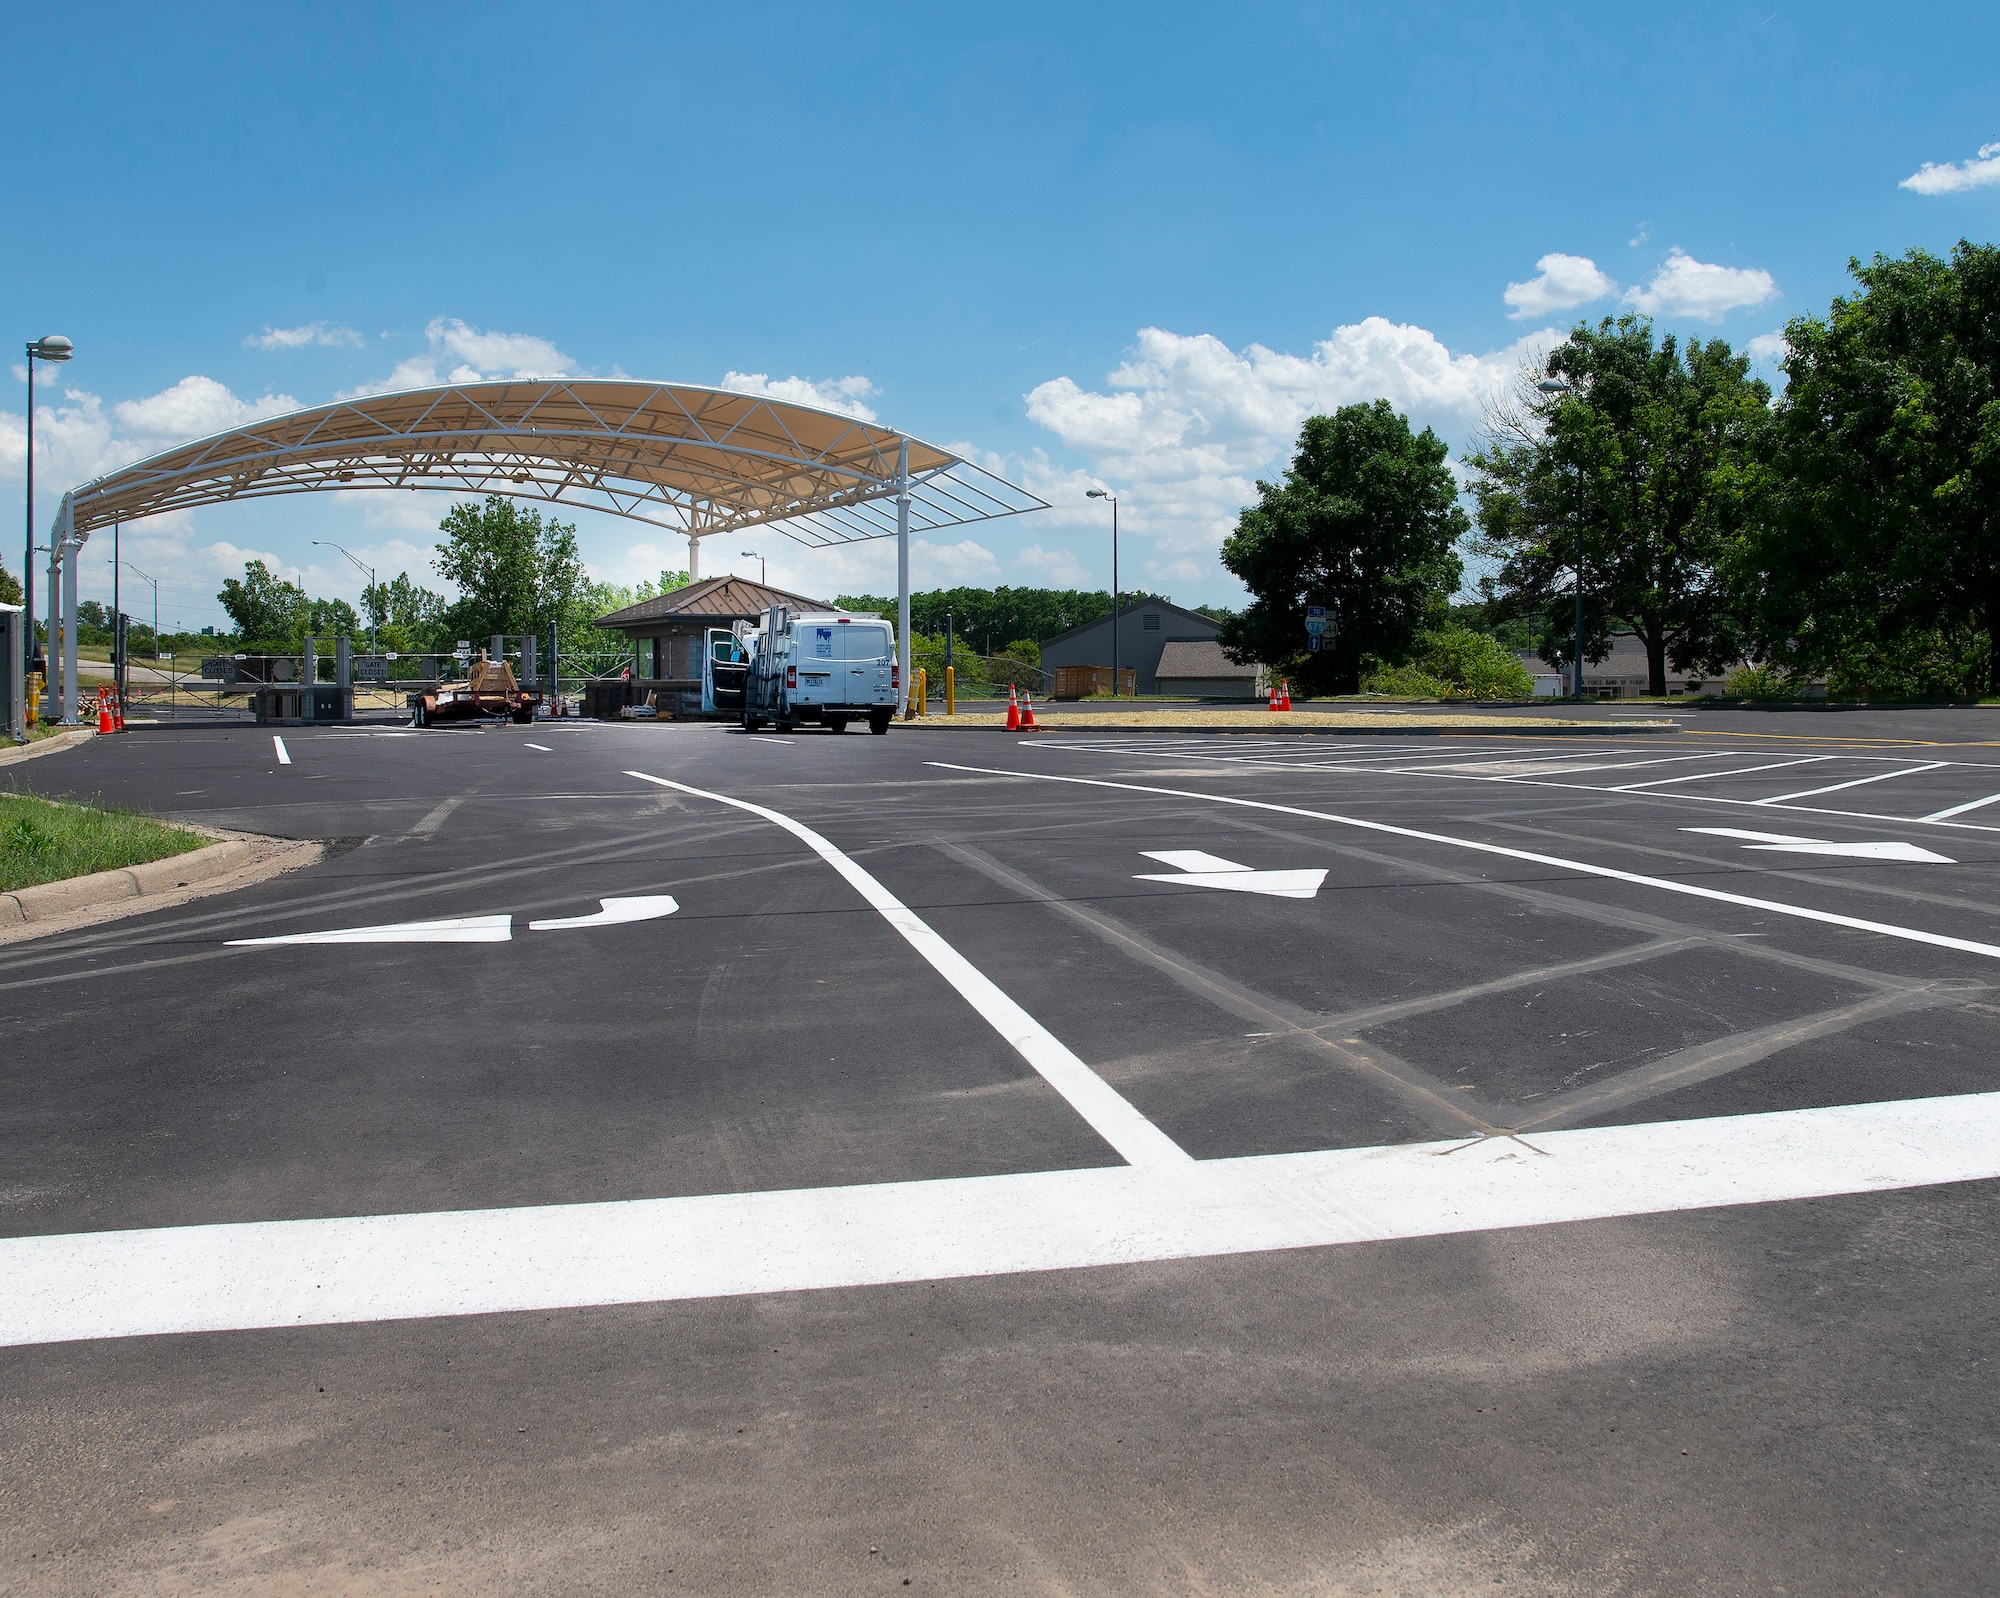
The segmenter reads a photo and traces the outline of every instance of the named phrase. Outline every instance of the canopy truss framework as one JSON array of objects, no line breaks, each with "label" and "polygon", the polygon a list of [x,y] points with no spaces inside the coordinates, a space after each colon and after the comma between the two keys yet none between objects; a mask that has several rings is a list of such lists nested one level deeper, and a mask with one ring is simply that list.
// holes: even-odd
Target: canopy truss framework
[{"label": "canopy truss framework", "polygon": [[[741,391],[623,379],[550,378],[464,383],[349,398],[251,423],[162,452],[81,485],[64,496],[53,543],[63,569],[70,636],[62,719],[74,720],[75,559],[94,529],[170,511],[294,493],[358,490],[419,490],[498,495],[605,512],[687,535],[690,577],[698,575],[701,539],[770,524],[804,546],[822,548],[893,536],[898,540],[900,682],[911,687],[910,536],[1050,508],[1041,498],[946,450],[859,418]],[[58,637],[56,582],[51,572],[49,637]]]},{"label": "canopy truss framework", "polygon": [[493,494],[606,512],[699,538],[770,524],[808,547],[824,547],[899,534],[899,495],[907,481],[909,529],[922,533],[1048,508],[1040,498],[949,452],[871,422],[753,394],[679,384],[567,378],[470,383],[358,397],[255,422],[160,453],[75,488],[72,514],[78,533],[171,510],[300,492],[374,489]]}]

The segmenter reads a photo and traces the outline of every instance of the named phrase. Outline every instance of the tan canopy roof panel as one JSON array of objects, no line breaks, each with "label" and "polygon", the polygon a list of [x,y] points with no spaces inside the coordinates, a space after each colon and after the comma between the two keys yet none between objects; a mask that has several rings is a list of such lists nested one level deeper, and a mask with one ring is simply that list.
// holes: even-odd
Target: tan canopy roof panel
[{"label": "tan canopy roof panel", "polygon": [[908,470],[911,530],[919,533],[1048,507],[1037,497],[948,452],[875,423],[757,395],[681,384],[568,378],[470,383],[353,398],[264,420],[172,449],[82,485],[72,495],[76,534],[170,510],[297,492],[366,489],[494,494],[608,512],[698,537],[769,523],[806,545],[825,546],[896,534],[899,475]]}]

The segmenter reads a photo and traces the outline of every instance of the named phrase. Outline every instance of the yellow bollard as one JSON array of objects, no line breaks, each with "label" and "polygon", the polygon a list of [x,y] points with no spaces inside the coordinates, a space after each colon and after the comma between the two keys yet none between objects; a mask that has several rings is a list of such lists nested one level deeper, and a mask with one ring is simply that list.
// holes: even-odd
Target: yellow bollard
[{"label": "yellow bollard", "polygon": [[926,668],[916,668],[916,704],[915,715],[919,717],[927,717],[927,695],[928,689],[927,672]]},{"label": "yellow bollard", "polygon": [[945,690],[946,712],[947,716],[955,716],[955,666],[947,665],[945,676]]},{"label": "yellow bollard", "polygon": [[40,702],[44,687],[44,678],[40,672],[31,672],[26,679],[25,725],[27,730],[32,732],[38,724]]}]

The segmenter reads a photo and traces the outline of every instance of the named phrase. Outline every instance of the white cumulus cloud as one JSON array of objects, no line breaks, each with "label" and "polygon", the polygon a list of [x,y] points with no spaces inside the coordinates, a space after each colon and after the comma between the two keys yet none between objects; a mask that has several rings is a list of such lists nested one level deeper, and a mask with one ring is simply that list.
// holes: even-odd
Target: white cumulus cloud
[{"label": "white cumulus cloud", "polygon": [[[1088,486],[1115,485],[1121,493],[1120,532],[1135,539],[1123,552],[1135,582],[1222,587],[1218,550],[1241,508],[1256,499],[1256,479],[1282,473],[1306,416],[1385,397],[1417,427],[1434,426],[1450,443],[1468,439],[1491,399],[1558,339],[1554,329],[1542,329],[1490,354],[1454,353],[1427,329],[1373,317],[1337,328],[1307,355],[1284,354],[1255,343],[1239,352],[1212,336],[1143,329],[1130,359],[1110,374],[1103,389],[1086,389],[1065,375],[1045,381],[1025,396],[1029,416],[1090,462],[1089,469],[1051,462],[1039,452],[1003,471],[1051,503],[1055,515],[1037,518],[1037,531],[1059,527],[1072,536],[1091,570],[1102,565],[1093,541],[1109,535],[1109,514],[1082,494]],[[1052,579],[1061,554],[1044,535],[1033,556]]]},{"label": "white cumulus cloud", "polygon": [[1624,302],[1649,315],[1682,315],[1716,323],[1730,310],[1762,304],[1774,297],[1778,290],[1773,275],[1760,269],[1735,268],[1697,261],[1675,247],[1646,284],[1627,291]]},{"label": "white cumulus cloud", "polygon": [[457,318],[435,317],[426,325],[427,353],[402,359],[386,379],[342,391],[336,397],[345,399],[438,385],[510,379],[525,381],[573,375],[578,364],[548,340],[528,334],[478,330]]},{"label": "white cumulus cloud", "polygon": [[1589,258],[1553,252],[1536,261],[1538,275],[1526,281],[1507,285],[1503,298],[1510,307],[1509,317],[1518,320],[1542,316],[1602,298],[1617,291],[1617,284]]},{"label": "white cumulus cloud", "polygon": [[2000,141],[1981,146],[1975,158],[1959,163],[1924,163],[1917,172],[1901,181],[1899,186],[1924,195],[1940,195],[2000,183]]},{"label": "white cumulus cloud", "polygon": [[877,421],[877,413],[864,402],[880,392],[870,380],[858,375],[823,381],[815,381],[795,376],[773,380],[765,373],[744,373],[731,370],[725,374],[721,386],[728,390],[767,397],[845,414],[867,422]]},{"label": "white cumulus cloud", "polygon": [[179,442],[221,432],[247,423],[299,409],[299,402],[289,395],[268,393],[257,401],[240,400],[223,384],[206,376],[190,375],[168,389],[142,399],[118,402],[111,410],[119,428],[128,435],[164,443]]},{"label": "white cumulus cloud", "polygon": [[1754,363],[1776,365],[1782,364],[1790,352],[1788,341],[1782,329],[1752,337],[1744,346]]},{"label": "white cumulus cloud", "polygon": [[266,327],[262,334],[246,337],[244,345],[269,351],[287,350],[316,346],[348,346],[361,347],[364,343],[362,335],[354,329],[321,321],[315,321],[298,327],[284,328]]}]

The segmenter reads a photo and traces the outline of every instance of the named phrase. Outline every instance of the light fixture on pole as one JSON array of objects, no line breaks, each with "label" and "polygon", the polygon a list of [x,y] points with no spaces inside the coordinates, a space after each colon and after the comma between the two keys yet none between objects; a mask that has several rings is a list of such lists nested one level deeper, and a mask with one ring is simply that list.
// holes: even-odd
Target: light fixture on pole
[{"label": "light fixture on pole", "polygon": [[757,558],[760,563],[760,586],[768,586],[766,580],[766,573],[767,569],[765,556],[761,552],[745,550],[738,553],[745,558]]},{"label": "light fixture on pole", "polygon": [[[1584,633],[1583,606],[1584,564],[1583,487],[1581,469],[1578,469],[1578,480],[1574,613],[1575,643],[1573,697],[1583,699]],[[1556,378],[1544,378],[1535,385],[1539,391],[1552,397],[1568,396],[1574,392],[1573,385]]]},{"label": "light fixture on pole", "polygon": [[377,655],[376,621],[377,609],[381,598],[375,570],[343,547],[332,541],[312,540],[314,546],[334,547],[368,576],[369,590],[365,597],[370,609],[370,656]]},{"label": "light fixture on pole", "polygon": [[33,571],[36,549],[34,529],[34,363],[38,359],[57,364],[71,359],[74,352],[72,341],[63,336],[51,334],[25,345],[27,393],[26,431],[26,545],[24,557],[23,588],[26,645],[23,663],[23,671],[31,666],[34,655],[33,640],[34,614]]},{"label": "light fixture on pole", "polygon": [[1104,490],[1093,489],[1086,491],[1086,497],[1109,500],[1113,513],[1113,623],[1112,634],[1113,672],[1112,695],[1119,698],[1121,685],[1119,639],[1120,606],[1119,600],[1118,545],[1118,497]]}]

